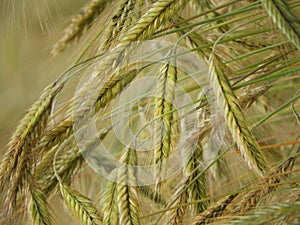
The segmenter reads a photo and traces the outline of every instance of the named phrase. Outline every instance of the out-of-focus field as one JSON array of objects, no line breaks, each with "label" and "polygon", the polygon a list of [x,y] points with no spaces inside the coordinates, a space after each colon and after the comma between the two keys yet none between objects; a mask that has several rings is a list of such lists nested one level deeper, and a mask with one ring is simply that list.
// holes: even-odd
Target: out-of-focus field
[{"label": "out-of-focus field", "polygon": [[79,8],[85,1],[83,0],[68,0],[60,1],[54,0],[28,1],[2,0],[0,3],[0,99],[1,106],[0,121],[0,156],[6,150],[6,146],[11,135],[20,120],[27,110],[38,98],[44,88],[58,77],[72,62],[72,57],[67,53],[54,58],[50,56],[51,47],[60,37],[72,14],[77,12]]}]

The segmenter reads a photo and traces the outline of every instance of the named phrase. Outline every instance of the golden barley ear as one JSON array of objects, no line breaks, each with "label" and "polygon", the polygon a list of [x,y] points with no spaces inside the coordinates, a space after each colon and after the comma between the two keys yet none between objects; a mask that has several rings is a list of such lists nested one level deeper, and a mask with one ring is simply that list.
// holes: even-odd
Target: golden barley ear
[{"label": "golden barley ear", "polygon": [[237,195],[236,200],[229,205],[223,215],[243,215],[247,212],[252,210],[256,207],[259,202],[269,194],[273,192],[280,186],[285,184],[284,182],[290,175],[287,170],[291,170],[294,163],[295,157],[290,157],[278,165],[267,175],[260,181],[257,189],[250,191],[246,193],[242,192]]},{"label": "golden barley ear", "polygon": [[79,13],[74,15],[71,19],[71,21],[67,28],[64,30],[64,34],[60,40],[54,45],[51,51],[51,55],[55,56],[61,52],[69,45],[81,36],[85,29],[88,29],[89,27],[97,16],[104,10],[109,1],[107,0],[91,0],[83,6],[80,10]]},{"label": "golden barley ear", "polygon": [[38,101],[31,107],[22,120],[10,140],[8,150],[1,162],[0,175],[0,188],[8,187],[8,193],[6,196],[6,205],[12,212],[14,208],[19,195],[24,199],[24,193],[27,192],[28,186],[30,182],[32,171],[38,157],[38,153],[35,149],[44,133],[51,111],[53,101],[64,85],[53,83],[46,88]]},{"label": "golden barley ear", "polygon": [[238,194],[231,194],[223,198],[214,204],[210,207],[209,207],[204,211],[192,219],[193,220],[189,222],[192,224],[207,224],[212,223],[217,220],[218,220],[218,217],[222,215],[228,205],[234,200],[237,195]]},{"label": "golden barley ear", "polygon": [[[142,5],[146,3],[145,2],[138,0],[121,0],[116,11],[113,13],[112,18],[111,18],[105,31],[105,35],[102,42],[99,44],[101,44],[100,48],[100,52],[105,52],[110,49],[114,47],[118,42],[121,35],[125,32],[131,27],[132,27],[136,20],[140,18],[140,13]],[[136,15],[138,15],[137,19]]]}]

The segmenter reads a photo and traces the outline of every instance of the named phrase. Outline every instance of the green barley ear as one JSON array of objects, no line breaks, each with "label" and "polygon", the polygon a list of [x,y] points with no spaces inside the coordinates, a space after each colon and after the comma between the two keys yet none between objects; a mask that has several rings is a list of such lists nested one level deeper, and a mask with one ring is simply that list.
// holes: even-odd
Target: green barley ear
[{"label": "green barley ear", "polygon": [[[84,117],[88,117],[88,112],[92,110],[94,105],[95,109],[95,113],[106,106],[119,95],[124,88],[137,76],[141,69],[131,68],[126,68],[118,74],[114,74],[105,79],[104,83],[98,93],[98,98],[92,102],[91,105],[86,106],[87,108],[82,109],[82,115],[77,118],[68,117],[68,118],[62,121],[53,128],[47,132],[44,136],[42,140],[42,147],[43,151],[50,149],[67,139],[73,134],[73,130],[74,122],[86,122]],[[75,96],[75,98],[80,98],[83,96]],[[87,85],[86,88],[91,88],[91,86]],[[98,81],[97,83],[92,85],[98,85]],[[96,86],[96,90],[98,90]]]},{"label": "green barley ear", "polygon": [[118,177],[117,181],[118,183],[116,188],[117,194],[117,202],[119,209],[120,219],[120,224],[129,225],[140,225],[140,212],[138,200],[138,194],[136,185],[136,179],[134,169],[131,167],[137,165],[137,159],[136,150],[130,148],[126,148],[120,160],[123,164],[118,171]]},{"label": "green barley ear", "polygon": [[[189,177],[189,185],[187,191],[188,198],[188,202],[191,202],[206,198],[208,195],[206,174],[205,173],[199,174],[203,171],[200,171],[200,166],[201,160],[203,157],[203,151],[200,139],[199,139],[195,150],[192,156],[189,160],[187,165],[186,172]],[[209,206],[208,201],[203,201],[205,202],[196,203],[189,206],[189,215],[193,216],[197,215],[203,211]]]},{"label": "green barley ear", "polygon": [[176,13],[186,5],[188,1],[186,0],[159,0],[155,1],[148,11],[138,20],[136,25],[133,27],[125,34],[120,39],[120,44],[127,44],[130,42],[142,39],[145,39],[150,36],[165,23],[174,16],[176,15]]},{"label": "green barley ear", "polygon": [[100,213],[93,204],[90,199],[78,192],[74,190],[68,185],[64,183],[58,172],[57,167],[57,160],[58,154],[62,149],[58,149],[60,150],[56,152],[52,163],[55,176],[59,183],[60,189],[61,194],[69,208],[78,218],[81,222],[82,224],[87,225],[98,225],[102,224],[102,216]]},{"label": "green barley ear", "polygon": [[222,65],[215,55],[210,60],[210,67],[211,77],[213,84],[213,88],[217,97],[218,104],[223,112],[228,126],[232,134],[243,157],[247,163],[250,168],[254,169],[257,173],[261,175],[264,173],[266,164],[262,155],[259,150],[259,146],[257,143],[255,138],[251,132],[247,125],[243,114],[239,105],[236,97],[233,91],[227,78],[228,74],[224,74],[229,71],[226,67]]},{"label": "green barley ear", "polygon": [[118,219],[119,213],[117,201],[117,192],[116,190],[117,186],[116,182],[111,181],[107,180],[105,183],[101,196],[101,200],[100,203],[102,208],[103,214],[103,225],[111,225],[118,224],[119,218]]},{"label": "green barley ear", "polygon": [[[103,62],[103,66],[97,71],[97,76],[109,73],[111,71],[110,67],[114,66],[119,57],[123,54],[129,43],[136,41],[140,39],[144,39],[155,32],[155,30],[159,28],[161,24],[165,23],[169,19],[176,14],[179,10],[183,8],[187,2],[187,0],[162,0],[154,3],[145,15],[142,16],[135,26],[133,26],[130,30],[120,37],[120,40],[116,48],[118,50],[113,52],[105,58]],[[117,95],[118,95],[123,88],[127,84],[131,81],[130,77],[135,78],[131,76],[134,72],[129,74],[129,76],[120,76],[116,80],[116,77],[112,77],[112,80],[108,80],[108,83],[103,85],[104,89],[100,90],[99,96],[96,102],[96,113],[100,107],[103,107]],[[61,136],[62,137],[58,138],[54,135],[50,133],[50,143],[54,145],[55,141],[64,139],[68,137],[67,133],[71,133],[71,127],[74,121],[63,121],[63,124],[59,125],[56,129],[58,129]]]},{"label": "green barley ear", "polygon": [[33,224],[38,225],[52,225],[50,213],[48,209],[48,204],[46,198],[44,194],[39,188],[35,187],[31,187],[29,191],[30,191],[30,197],[31,195],[30,204],[30,213],[32,220]]},{"label": "green barley ear", "polygon": [[238,149],[240,150],[241,154],[248,165],[252,169],[258,174],[262,176],[266,170],[266,163],[262,154],[260,150],[259,151],[259,146],[254,136],[247,125],[244,115],[239,105],[238,100],[232,89],[227,77],[230,77],[231,73],[228,67],[224,65],[218,57],[214,55],[211,55],[209,62],[210,77],[212,81],[213,87],[214,92],[216,96],[218,104],[225,117],[226,123],[233,137],[237,144]]},{"label": "green barley ear", "polygon": [[[36,169],[35,174],[37,182],[40,185],[43,192],[48,195],[53,191],[57,185],[58,181],[55,173],[55,169],[58,176],[66,183],[71,179],[71,176],[75,174],[84,163],[84,158],[82,154],[92,150],[99,144],[99,140],[103,140],[106,136],[110,130],[110,128],[104,128],[99,132],[98,137],[92,139],[86,142],[84,146],[82,146],[80,150],[76,142],[74,137],[72,136],[67,139],[62,143],[58,146],[56,146],[46,153],[40,162]],[[56,168],[53,167],[53,163],[54,159]],[[61,154],[56,157],[57,152]]]},{"label": "green barley ear", "polygon": [[[220,59],[210,48],[207,48],[198,53],[208,61],[211,82],[218,106],[223,114],[227,125],[245,161],[248,165],[251,168],[258,174],[261,176],[264,174],[267,168],[267,165],[263,156],[260,150],[259,151],[259,146],[254,136],[247,125],[245,117],[240,106],[237,98],[233,90],[229,81],[228,82],[228,77],[233,77],[233,73]],[[196,37],[193,35],[189,36],[193,42],[203,44],[207,44],[207,41],[200,37],[202,36]]]},{"label": "green barley ear", "polygon": [[137,188],[138,187],[134,186],[136,182],[136,178],[132,166],[136,165],[137,159],[136,151],[130,148],[126,148],[120,160],[120,162],[124,164],[119,168],[111,173],[110,177],[116,179],[116,181],[107,180],[102,194],[102,199],[100,203],[102,205],[104,216],[103,220],[103,224],[111,225],[115,224],[134,225],[140,225],[140,212],[138,201],[138,195]]},{"label": "green barley ear", "polygon": [[84,159],[80,152],[79,153],[78,147],[73,137],[72,137],[63,142],[59,147],[55,147],[45,154],[37,168],[36,173],[37,181],[41,187],[43,192],[48,195],[56,188],[59,183],[56,177],[55,171],[52,164],[56,153],[58,152],[61,154],[55,158],[56,162],[55,164],[57,173],[65,183],[69,183],[71,178],[79,169],[82,164],[83,166]]},{"label": "green barley ear", "polygon": [[[67,207],[78,224],[130,225],[151,224],[249,224],[253,223],[268,224],[277,223],[296,224],[299,219],[298,162],[292,170],[296,156],[288,158],[295,151],[299,157],[298,117],[299,105],[298,94],[291,98],[299,88],[300,54],[300,25],[299,18],[300,0],[189,0],[87,0],[79,13],[74,16],[62,36],[52,49],[52,55],[57,55],[83,35],[89,48],[79,54],[90,58],[75,65],[79,72],[87,65],[89,69],[75,77],[65,74],[47,88],[21,121],[12,137],[0,167],[0,189],[4,192],[0,196],[0,224],[16,224],[49,225],[62,222],[53,220],[48,200],[54,208],[59,200]],[[165,60],[144,62],[127,65],[122,64],[131,60],[132,46],[150,43],[163,41],[175,46],[184,45],[187,53],[195,53],[210,67],[192,74],[184,74],[185,68],[178,70],[167,54]],[[97,181],[93,180],[95,172],[90,164],[85,162],[83,153],[94,150],[100,141],[122,165],[107,177],[97,176]],[[226,149],[211,163],[207,161],[201,145],[206,145],[218,121],[210,110],[210,103],[218,103],[229,134],[224,137],[222,149]],[[148,74],[156,76],[158,83],[153,89],[155,96],[147,96],[127,110],[118,106],[118,97],[127,92],[126,88]],[[186,138],[182,144],[182,169],[163,183],[158,183],[162,175],[168,175],[168,168],[156,166],[171,156],[183,136],[179,133],[182,124],[186,132],[190,127],[190,116],[194,113],[199,116],[199,129]],[[42,17],[47,17],[38,5],[55,6],[49,2],[57,0],[41,0],[31,4],[27,1],[5,0],[0,5],[18,8],[25,15],[29,5]],[[110,128],[102,130],[97,138],[86,140],[80,150],[76,142],[77,132],[87,128],[91,115],[97,128]],[[135,166],[151,166],[156,177],[153,183],[148,186],[138,187],[139,182]],[[116,127],[124,137],[139,137],[140,144],[150,143],[150,152],[137,152],[133,146],[126,146],[113,131]],[[180,117],[172,103],[187,93],[195,107]],[[247,121],[246,115],[256,122],[266,135],[257,141]],[[80,75],[88,81],[76,93],[71,99],[66,87],[60,92],[66,82],[72,92],[80,80]],[[211,77],[210,85],[204,95],[199,95],[203,74]],[[106,171],[113,167],[108,160],[99,157],[94,161]],[[88,189],[90,198],[82,194],[83,190],[73,190],[74,174],[83,189]],[[183,62],[178,61],[180,66],[195,68],[189,57],[183,57]],[[229,151],[227,139],[233,137],[237,151]],[[210,170],[215,164],[222,173],[212,178]],[[252,172],[236,163],[237,158],[244,160]],[[54,115],[50,115],[57,99],[60,110]],[[280,152],[282,163],[278,165],[274,152]],[[153,74],[152,65],[160,67],[160,74]],[[100,197],[99,205],[94,206],[93,199]],[[81,132],[83,138],[88,137],[90,133]],[[5,21],[18,16],[12,13]],[[271,153],[269,165],[266,150]],[[177,84],[183,87],[182,91],[176,89]],[[207,148],[208,156],[214,149]],[[211,94],[217,98],[210,101]],[[226,160],[227,165],[221,164],[222,160]],[[190,105],[184,105],[183,112]],[[144,88],[142,83],[137,89]],[[274,26],[270,26],[272,18]]]},{"label": "green barley ear", "polygon": [[269,14],[273,21],[276,25],[286,36],[290,41],[290,42],[294,44],[296,48],[300,51],[300,21],[291,11],[291,10],[287,4],[287,2],[283,0],[261,0],[262,3],[268,14]]},{"label": "green barley ear", "polygon": [[98,225],[102,224],[102,216],[98,211],[93,204],[90,199],[89,199],[78,192],[72,189],[67,185],[60,182],[60,190],[63,197],[70,210],[78,217],[82,224],[87,225]]},{"label": "green barley ear", "polygon": [[[155,122],[156,127],[155,134],[155,147],[154,152],[155,164],[161,163],[169,157],[175,146],[176,133],[175,122],[175,113],[177,112],[172,112],[174,109],[175,88],[178,74],[176,67],[169,62],[162,64],[161,70],[159,76],[159,82],[158,87],[156,93],[155,107],[154,117],[158,118]],[[161,176],[162,169],[163,168],[159,167],[157,173],[158,180]]]},{"label": "green barley ear", "polygon": [[166,214],[166,224],[179,224],[183,223],[184,216],[188,216],[190,217],[199,215],[202,212],[208,207],[208,202],[206,201],[201,202],[192,204],[187,206],[182,206],[182,205],[193,202],[198,201],[207,197],[206,178],[204,173],[200,170],[200,164],[202,160],[203,150],[201,144],[201,131],[199,135],[192,135],[190,140],[187,141],[190,142],[197,141],[197,146],[188,160],[186,165],[183,170],[184,174],[183,179],[177,184],[173,194],[171,196],[166,208],[170,208]]}]

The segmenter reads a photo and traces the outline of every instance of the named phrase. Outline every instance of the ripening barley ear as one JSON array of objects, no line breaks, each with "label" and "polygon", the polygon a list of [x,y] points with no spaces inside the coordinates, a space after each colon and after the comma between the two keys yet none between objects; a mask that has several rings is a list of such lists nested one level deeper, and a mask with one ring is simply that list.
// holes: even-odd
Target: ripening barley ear
[{"label": "ripening barley ear", "polygon": [[33,161],[38,153],[35,149],[44,132],[51,111],[52,103],[55,97],[63,87],[63,84],[58,84],[54,83],[47,87],[40,98],[25,115],[17,129],[10,140],[8,150],[1,163],[0,172],[0,188],[9,188],[5,200],[5,212],[11,215],[12,211],[15,210],[17,199],[20,198],[25,199],[25,194],[31,186],[32,167],[38,162]]},{"label": "ripening barley ear", "polygon": [[[68,212],[57,210],[62,202],[69,211],[70,219],[84,225],[191,224],[296,224],[299,219],[299,158],[300,66],[300,0],[287,1],[281,0],[148,0],[89,0],[81,7],[74,9],[78,1],[73,1],[69,9],[76,12],[52,49],[51,54],[71,57],[76,48],[80,54],[73,65],[64,65],[64,73],[44,90],[40,97],[27,112],[12,135],[0,165],[0,224],[21,224],[48,225],[61,224],[58,218],[67,217]],[[54,11],[46,1],[29,3],[4,0],[3,9],[24,8],[24,15],[33,10],[45,5],[47,11],[34,11],[44,32],[46,28],[44,21],[52,18],[42,13]],[[143,78],[153,77],[157,82],[149,88]],[[123,100],[137,90],[137,98]],[[86,183],[77,188],[78,181]],[[174,166],[177,172],[169,175]],[[221,146],[210,145],[217,141]],[[93,126],[98,132],[88,130]],[[137,58],[134,47],[138,47]],[[60,60],[59,56],[51,60]]]},{"label": "ripening barley ear", "polygon": [[278,28],[282,30],[282,31],[287,37],[295,46],[299,51],[300,49],[300,28],[299,19],[291,12],[289,7],[287,3],[285,1],[281,0],[275,0],[277,1],[269,0],[261,0],[262,3],[268,13],[272,18],[272,19]]},{"label": "ripening barley ear", "polygon": [[[158,118],[158,121],[155,122],[156,127],[155,138],[155,148],[154,152],[155,164],[161,163],[164,160],[168,158],[174,149],[175,145],[174,141],[176,136],[176,129],[174,128],[176,123],[174,116],[176,112],[172,112],[174,109],[175,88],[178,75],[176,74],[178,73],[176,68],[168,62],[163,64],[161,69],[161,73],[159,76],[159,86],[156,92],[158,97],[155,101],[156,102],[154,116]],[[156,179],[160,180],[160,174],[163,173],[161,166],[159,166],[156,175]]]},{"label": "ripening barley ear", "polygon": [[48,209],[49,207],[45,196],[43,192],[37,188],[32,186],[30,188],[31,201],[30,199],[30,212],[33,224],[49,225],[53,224],[52,221],[51,215]]},{"label": "ripening barley ear", "polygon": [[71,18],[71,21],[67,28],[64,30],[64,34],[62,38],[53,46],[51,53],[54,57],[55,56],[61,52],[69,45],[75,40],[79,38],[84,32],[84,30],[88,28],[96,18],[105,8],[109,1],[105,0],[89,0],[79,11],[79,13],[75,15]]},{"label": "ripening barley ear", "polygon": [[66,184],[60,183],[60,187],[61,193],[65,201],[69,208],[80,220],[82,224],[91,224],[100,225],[102,222],[102,216],[98,211],[93,205],[91,201],[89,199],[78,192],[74,190],[73,190],[68,186]]}]

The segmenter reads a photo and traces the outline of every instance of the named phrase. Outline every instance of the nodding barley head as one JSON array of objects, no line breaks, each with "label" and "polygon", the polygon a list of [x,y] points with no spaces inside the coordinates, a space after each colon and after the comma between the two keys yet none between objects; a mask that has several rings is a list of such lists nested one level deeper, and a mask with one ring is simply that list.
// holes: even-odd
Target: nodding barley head
[{"label": "nodding barley head", "polygon": [[[113,71],[106,78],[99,82],[94,82],[94,77],[84,76],[78,86],[74,105],[73,118],[77,118],[73,126],[76,142],[80,150],[92,138],[97,138],[97,126],[102,123],[96,120],[98,107],[92,105],[100,100],[99,94],[105,98],[103,94],[110,90],[111,103],[109,109],[101,120],[112,125],[111,135],[116,141],[137,151],[139,161],[147,161],[146,165],[133,165],[137,177],[134,185],[149,185],[165,180],[173,176],[184,168],[196,147],[197,143],[188,141],[193,135],[199,131],[199,121],[197,109],[194,103],[199,97],[198,93],[188,93],[183,86],[188,83],[193,83],[207,90],[208,79],[207,72],[207,67],[201,59],[195,54],[175,43],[163,41],[145,41],[130,44],[125,55],[117,48],[108,54],[123,54],[117,68],[109,68]],[[97,172],[114,181],[114,176],[109,176],[112,172],[122,166],[117,157],[118,153],[104,141],[99,140],[98,145],[88,152],[81,152],[91,167]],[[223,128],[220,122],[219,127],[210,133],[212,140]],[[97,68],[101,68],[107,64],[102,59],[96,62]],[[221,145],[214,145],[216,153]],[[208,107],[215,102],[209,100]],[[217,137],[222,138],[223,132]],[[111,164],[109,169],[106,164]],[[100,163],[105,161],[105,165]]]}]

